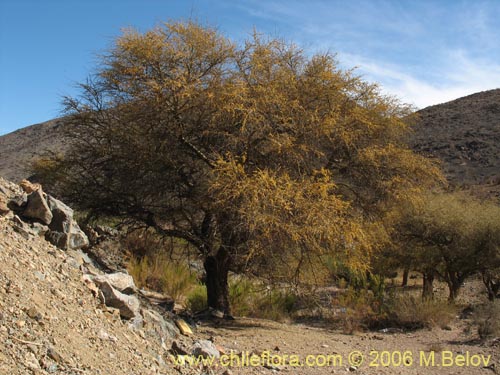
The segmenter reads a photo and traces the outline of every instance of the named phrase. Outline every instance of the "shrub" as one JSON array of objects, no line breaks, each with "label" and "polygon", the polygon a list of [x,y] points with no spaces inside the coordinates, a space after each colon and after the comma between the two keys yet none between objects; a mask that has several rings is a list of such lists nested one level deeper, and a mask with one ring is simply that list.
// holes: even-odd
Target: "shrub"
[{"label": "shrub", "polygon": [[368,329],[392,327],[406,329],[431,328],[437,326],[443,328],[447,326],[456,313],[455,306],[445,301],[431,300],[423,300],[419,297],[406,294],[396,296],[388,293],[382,292],[379,280],[375,280],[374,290],[368,289],[356,289],[351,287],[334,301],[334,305],[340,306],[339,313],[334,314],[333,319],[345,332],[350,334],[356,331],[362,331]]},{"label": "shrub", "polygon": [[406,294],[395,297],[389,302],[389,318],[388,323],[404,328],[408,328],[412,329],[425,327],[430,328],[437,326],[443,328],[447,326],[456,313],[456,307],[446,301],[428,299],[424,299]]},{"label": "shrub", "polygon": [[383,300],[369,289],[362,289],[349,287],[346,292],[340,295],[333,301],[333,305],[339,307],[339,314],[334,314],[333,319],[341,328],[346,333],[351,334],[357,331],[361,331],[374,326],[379,325],[379,322],[384,321],[386,317],[384,310]]},{"label": "shrub", "polygon": [[496,300],[485,304],[477,309],[474,315],[474,320],[478,327],[478,332],[479,336],[483,339],[500,336],[500,300]]},{"label": "shrub", "polygon": [[233,278],[230,282],[230,288],[229,292],[230,298],[230,302],[233,307],[233,314],[237,316],[248,316],[279,321],[288,318],[294,310],[296,300],[296,296],[283,288],[265,286],[259,282],[251,280],[247,278]]}]

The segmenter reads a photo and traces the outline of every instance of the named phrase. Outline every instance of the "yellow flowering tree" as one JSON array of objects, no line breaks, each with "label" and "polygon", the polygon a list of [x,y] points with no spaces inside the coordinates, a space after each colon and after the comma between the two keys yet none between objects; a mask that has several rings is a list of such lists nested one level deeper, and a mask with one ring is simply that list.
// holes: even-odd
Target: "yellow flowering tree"
[{"label": "yellow flowering tree", "polygon": [[144,33],[127,30],[103,58],[96,74],[81,87],[81,96],[65,100],[69,123],[67,135],[70,148],[63,158],[51,162],[51,176],[59,176],[54,186],[65,197],[93,215],[109,215],[154,228],[163,235],[182,238],[197,248],[204,262],[209,306],[230,314],[227,279],[229,270],[274,272],[281,261],[289,267],[288,277],[299,277],[302,269],[324,255],[336,256],[354,270],[364,271],[369,268],[370,254],[381,245],[373,233],[380,234],[390,220],[386,219],[396,205],[412,201],[419,190],[431,186],[440,174],[432,162],[411,152],[404,143],[410,109],[394,99],[381,95],[376,85],[369,84],[350,72],[339,69],[333,56],[324,53],[310,56],[295,46],[276,39],[268,39],[256,34],[242,45],[236,45],[215,30],[192,22],[172,22]]}]

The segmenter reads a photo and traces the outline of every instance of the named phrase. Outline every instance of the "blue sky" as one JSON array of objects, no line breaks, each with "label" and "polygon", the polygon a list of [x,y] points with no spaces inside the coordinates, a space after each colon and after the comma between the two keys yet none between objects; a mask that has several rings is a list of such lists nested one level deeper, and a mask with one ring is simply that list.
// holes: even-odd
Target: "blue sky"
[{"label": "blue sky", "polygon": [[357,67],[357,72],[368,80],[380,83],[382,90],[420,108],[439,103],[479,91],[500,87],[500,1],[420,0],[332,0],[328,1],[262,0],[193,0],[185,1],[163,0],[0,0],[0,134],[59,116],[61,96],[76,94],[75,83],[83,81],[97,66],[97,55],[111,45],[122,28],[132,26],[144,31],[163,21],[190,17],[217,27],[224,34],[234,40],[243,40],[255,27],[258,31],[293,41],[312,53],[319,51],[335,52],[343,68]]}]

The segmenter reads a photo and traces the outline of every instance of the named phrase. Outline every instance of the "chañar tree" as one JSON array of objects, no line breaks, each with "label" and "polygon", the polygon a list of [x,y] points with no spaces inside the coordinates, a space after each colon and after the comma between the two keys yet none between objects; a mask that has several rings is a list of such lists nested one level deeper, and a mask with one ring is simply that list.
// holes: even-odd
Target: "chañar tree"
[{"label": "cha\u00f1ar tree", "polygon": [[96,74],[81,86],[81,96],[65,99],[69,149],[62,158],[55,158],[38,169],[39,174],[58,178],[53,188],[61,195],[95,217],[105,215],[122,218],[128,222],[153,228],[160,234],[184,239],[197,248],[205,264],[208,306],[230,314],[227,279],[229,270],[272,272],[281,264],[286,264],[290,277],[297,277],[306,264],[311,264],[325,255],[334,255],[354,270],[367,271],[371,255],[381,246],[376,237],[384,233],[388,215],[395,205],[412,201],[421,189],[432,186],[440,173],[432,162],[411,152],[402,141],[409,127],[405,121],[411,110],[394,99],[381,95],[376,85],[368,84],[351,72],[340,70],[331,54],[308,55],[295,46],[276,39],[268,39],[256,34],[242,45],[236,45],[212,28],[189,21],[168,23],[147,32],[126,31],[103,57]]}]

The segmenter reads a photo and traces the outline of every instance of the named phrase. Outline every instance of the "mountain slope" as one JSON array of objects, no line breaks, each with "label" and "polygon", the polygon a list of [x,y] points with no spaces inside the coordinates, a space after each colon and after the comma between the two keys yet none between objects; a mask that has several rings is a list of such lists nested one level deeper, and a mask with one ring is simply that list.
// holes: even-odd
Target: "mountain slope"
[{"label": "mountain slope", "polygon": [[13,181],[19,181],[30,176],[30,163],[47,150],[58,152],[64,150],[64,141],[60,129],[64,124],[63,120],[59,118],[42,123],[29,126],[18,130],[0,137],[0,176]]},{"label": "mountain slope", "polygon": [[452,183],[463,185],[470,185],[485,184],[500,179],[500,89],[481,92],[446,103],[428,107],[418,112],[419,118],[411,142],[415,150],[442,160],[445,173]]}]

